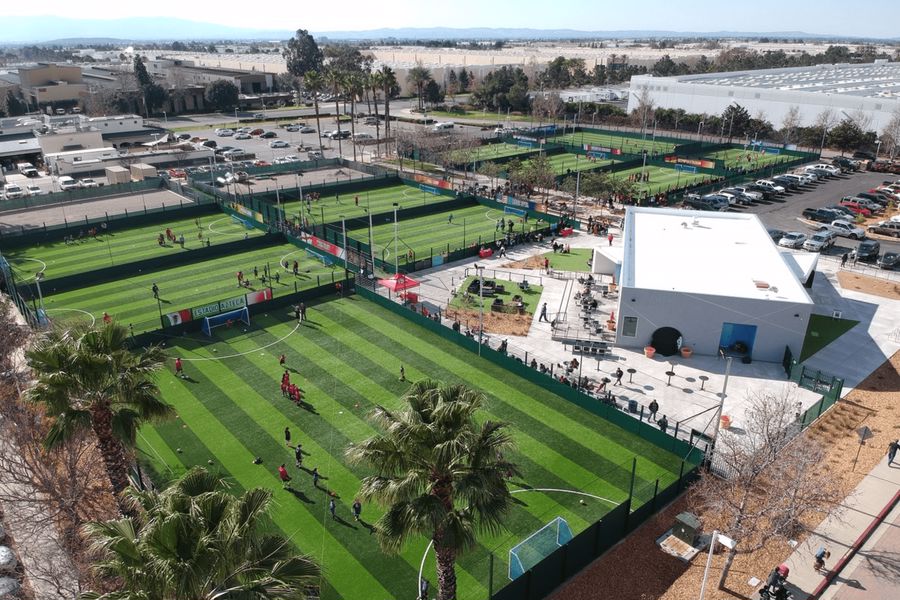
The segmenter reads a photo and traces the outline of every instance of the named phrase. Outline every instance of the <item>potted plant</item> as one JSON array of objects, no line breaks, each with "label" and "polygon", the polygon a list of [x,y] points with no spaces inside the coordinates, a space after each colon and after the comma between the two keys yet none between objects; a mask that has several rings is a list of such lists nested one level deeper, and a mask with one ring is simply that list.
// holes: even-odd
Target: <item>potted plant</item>
[{"label": "potted plant", "polygon": [[644,347],[644,353],[647,358],[653,358],[655,354],[655,350],[656,351],[654,347],[649,345]]},{"label": "potted plant", "polygon": [[681,356],[684,358],[689,358],[691,357],[693,352],[691,347],[686,346],[682,346],[680,350]]}]

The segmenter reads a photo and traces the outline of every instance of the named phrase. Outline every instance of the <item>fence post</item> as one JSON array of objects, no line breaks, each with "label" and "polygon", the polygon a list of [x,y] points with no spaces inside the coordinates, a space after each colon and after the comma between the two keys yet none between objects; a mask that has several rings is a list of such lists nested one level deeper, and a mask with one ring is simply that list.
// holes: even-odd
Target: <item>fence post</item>
[{"label": "fence post", "polygon": [[491,600],[493,593],[493,577],[494,561],[494,557],[493,553],[489,553],[489,563],[488,586],[488,593],[487,600]]},{"label": "fence post", "polygon": [[658,493],[659,483],[659,479],[657,478],[655,482],[654,494],[653,495],[652,502],[652,506],[654,513],[656,509],[656,502]]},{"label": "fence post", "polygon": [[677,489],[680,493],[683,487],[684,462],[683,460],[682,460],[680,464],[680,467],[678,481],[678,485]]}]

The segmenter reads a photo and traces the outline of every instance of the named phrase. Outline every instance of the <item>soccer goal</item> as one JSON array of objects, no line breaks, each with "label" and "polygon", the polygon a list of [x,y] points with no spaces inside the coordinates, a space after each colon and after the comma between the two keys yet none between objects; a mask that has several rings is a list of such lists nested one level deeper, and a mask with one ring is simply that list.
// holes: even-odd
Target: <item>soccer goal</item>
[{"label": "soccer goal", "polygon": [[521,218],[524,218],[526,214],[526,210],[509,206],[504,206],[504,214],[509,214],[514,215]]},{"label": "soccer goal", "polygon": [[561,517],[558,517],[531,535],[522,542],[512,548],[509,553],[509,571],[508,576],[510,580],[514,580],[532,568],[558,548],[567,543],[574,537],[566,520]]},{"label": "soccer goal", "polygon": [[236,223],[243,226],[248,229],[252,229],[254,227],[253,226],[250,222],[240,218],[235,215],[231,215],[232,220]]},{"label": "soccer goal", "polygon": [[235,322],[239,321],[249,326],[250,322],[249,308],[245,307],[217,315],[208,317],[204,317],[202,327],[202,332],[208,336],[212,336],[212,330],[223,325],[230,326]]},{"label": "soccer goal", "polygon": [[677,164],[674,170],[686,173],[697,173],[697,167],[689,165]]}]

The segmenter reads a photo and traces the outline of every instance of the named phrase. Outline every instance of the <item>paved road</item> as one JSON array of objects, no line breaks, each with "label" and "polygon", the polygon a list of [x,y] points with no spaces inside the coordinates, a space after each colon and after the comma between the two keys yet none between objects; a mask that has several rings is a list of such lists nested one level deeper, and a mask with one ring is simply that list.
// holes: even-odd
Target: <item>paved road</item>
[{"label": "paved road", "polygon": [[[756,213],[766,226],[787,231],[799,231],[807,233],[813,231],[806,224],[797,220],[804,208],[821,207],[837,204],[842,197],[870,189],[893,177],[889,174],[866,172],[857,172],[808,186],[809,190],[784,196],[780,199],[767,204],[757,204],[746,208],[742,207],[737,210]],[[839,237],[838,242],[827,254],[838,255],[855,248],[856,243],[845,238]],[[880,240],[882,252],[889,251],[900,252],[900,243]]]}]

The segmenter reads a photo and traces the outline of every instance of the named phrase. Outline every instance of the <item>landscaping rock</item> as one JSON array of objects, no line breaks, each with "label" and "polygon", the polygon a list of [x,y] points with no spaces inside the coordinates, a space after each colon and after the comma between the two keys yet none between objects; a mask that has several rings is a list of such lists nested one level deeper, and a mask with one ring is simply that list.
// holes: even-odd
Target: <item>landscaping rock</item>
[{"label": "landscaping rock", "polygon": [[18,594],[20,590],[20,585],[18,581],[11,577],[0,577],[0,600],[10,599],[18,597]]},{"label": "landscaping rock", "polygon": [[0,546],[0,574],[12,574],[18,564],[14,553],[8,546]]}]

